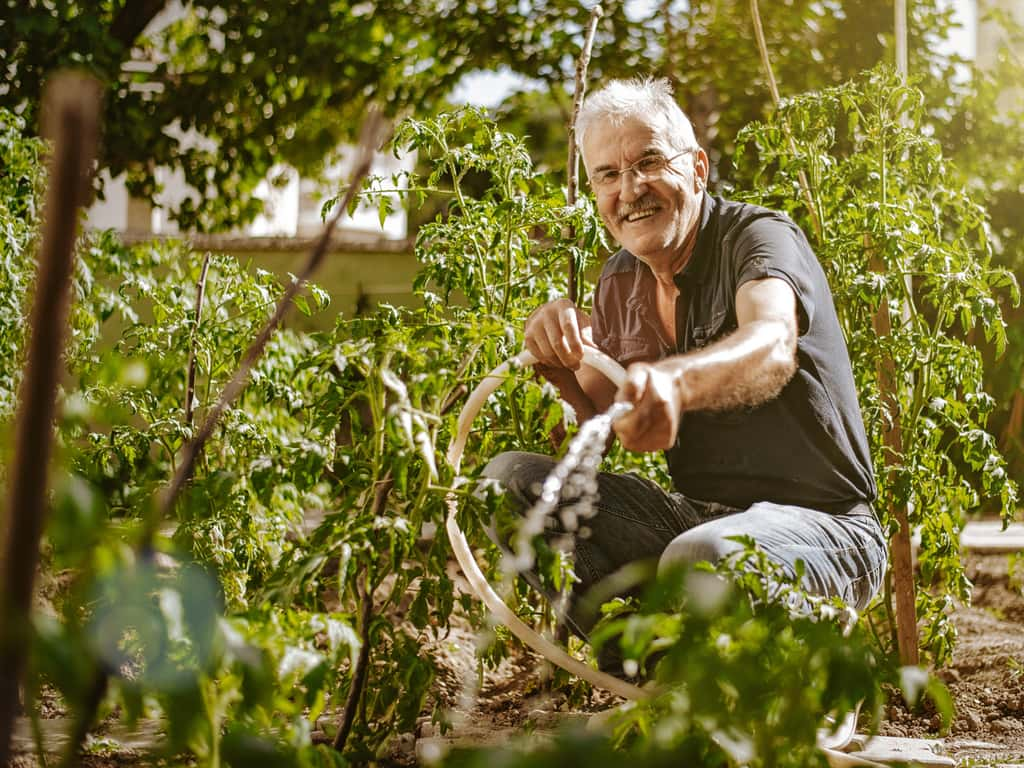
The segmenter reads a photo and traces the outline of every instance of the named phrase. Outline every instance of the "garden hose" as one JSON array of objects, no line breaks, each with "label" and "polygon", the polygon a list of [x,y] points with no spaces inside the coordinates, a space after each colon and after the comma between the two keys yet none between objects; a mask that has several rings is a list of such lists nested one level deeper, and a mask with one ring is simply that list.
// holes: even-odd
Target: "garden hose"
[{"label": "garden hose", "polygon": [[[520,619],[491,587],[475,559],[464,534],[458,525],[456,496],[453,492],[446,497],[449,511],[446,527],[454,553],[473,591],[484,603],[498,621],[506,625],[521,641],[553,663],[597,687],[631,700],[648,697],[649,693],[637,686],[595,669],[570,656],[565,650],[539,634]],[[470,394],[458,418],[456,436],[448,449],[447,460],[457,473],[472,423],[488,398],[506,379],[513,366],[524,367],[534,365],[536,357],[526,350],[492,370]],[[625,379],[625,371],[617,362],[594,348],[584,346],[583,362],[601,372],[619,387]]]},{"label": "garden hose", "polygon": [[[489,584],[474,556],[466,538],[457,521],[458,504],[455,492],[447,495],[448,514],[446,529],[457,560],[472,590],[491,612],[496,620],[506,625],[520,640],[554,664],[598,687],[630,700],[648,698],[652,692],[593,668],[570,656],[565,650],[542,636],[522,621],[505,603]],[[449,446],[446,458],[457,474],[472,424],[489,396],[507,380],[510,370],[533,365],[537,360],[533,354],[525,350],[493,369],[470,394],[458,418],[455,438]],[[819,729],[818,744],[833,767],[877,764],[840,752],[851,740],[855,732],[859,707],[857,707],[832,734],[828,729]],[[619,388],[625,381],[625,371],[616,361],[593,347],[584,346],[583,363],[599,371]]]}]

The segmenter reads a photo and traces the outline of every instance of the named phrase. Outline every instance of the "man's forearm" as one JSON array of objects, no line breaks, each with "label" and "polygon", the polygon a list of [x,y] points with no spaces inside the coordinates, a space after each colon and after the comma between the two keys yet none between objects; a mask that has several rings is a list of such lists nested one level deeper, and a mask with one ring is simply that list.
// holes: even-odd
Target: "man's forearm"
[{"label": "man's forearm", "polygon": [[656,365],[672,375],[684,412],[701,410],[720,411],[760,405],[776,397],[796,371],[795,340],[784,323],[771,320],[748,323],[729,336],[703,349],[663,360]]}]

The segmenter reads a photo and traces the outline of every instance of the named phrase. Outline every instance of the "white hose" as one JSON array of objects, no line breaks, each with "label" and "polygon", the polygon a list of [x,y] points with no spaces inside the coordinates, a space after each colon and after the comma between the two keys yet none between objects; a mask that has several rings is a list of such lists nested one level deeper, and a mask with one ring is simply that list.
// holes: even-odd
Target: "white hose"
[{"label": "white hose", "polygon": [[[506,625],[521,641],[553,663],[597,687],[631,700],[646,698],[651,695],[649,691],[593,668],[572,657],[563,649],[540,635],[520,619],[491,587],[475,559],[464,534],[457,523],[457,499],[453,492],[446,498],[449,512],[446,527],[454,553],[473,591],[484,603],[498,621]],[[536,356],[526,350],[492,370],[470,394],[458,418],[456,435],[447,452],[447,460],[457,474],[472,423],[490,395],[506,381],[511,368],[531,366],[536,362]],[[876,764],[838,752],[848,744],[855,732],[859,706],[846,717],[833,735],[826,729],[819,730],[818,743],[832,766],[872,765]],[[583,363],[599,371],[619,388],[625,381],[626,371],[614,360],[595,348],[584,346]]]},{"label": "white hose", "polygon": [[[645,690],[589,666],[572,657],[563,649],[540,635],[516,616],[489,584],[474,557],[464,534],[457,524],[457,498],[452,492],[447,498],[449,512],[446,527],[455,555],[473,591],[484,603],[498,621],[506,625],[523,642],[553,663],[596,686],[628,699],[646,698],[649,694]],[[535,363],[536,359],[529,351],[523,351],[517,356],[497,367],[486,376],[468,397],[458,419],[456,435],[448,450],[447,459],[457,474],[472,423],[489,396],[505,381],[513,364],[525,367]],[[604,374],[617,386],[621,386],[625,378],[625,371],[617,362],[594,348],[584,346],[583,362]]]}]

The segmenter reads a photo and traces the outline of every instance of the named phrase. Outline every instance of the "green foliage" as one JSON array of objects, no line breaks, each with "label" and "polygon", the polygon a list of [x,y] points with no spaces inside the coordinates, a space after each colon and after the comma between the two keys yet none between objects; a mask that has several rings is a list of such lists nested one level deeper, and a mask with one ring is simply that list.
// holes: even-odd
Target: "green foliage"
[{"label": "green foliage", "polygon": [[[393,115],[413,110],[428,116],[466,73],[506,66],[559,87],[571,78],[572,62],[564,53],[577,47],[590,10],[575,0],[536,0],[530,3],[487,3],[470,13],[461,3],[440,8],[434,0],[389,0],[373,2],[303,0],[284,4],[270,0],[202,0],[185,4],[183,12],[158,15],[165,3],[30,2],[0,4],[0,48],[5,54],[7,84],[0,91],[0,105],[25,115],[27,132],[35,131],[43,83],[54,70],[64,67],[84,68],[106,86],[105,131],[100,166],[116,176],[124,172],[134,194],[151,199],[158,193],[157,167],[180,170],[194,191],[171,214],[185,227],[209,231],[228,229],[252,218],[261,210],[253,190],[280,163],[288,163],[304,174],[317,174],[343,141],[352,139],[369,105],[377,103]],[[620,71],[638,65],[648,40],[620,6],[610,7],[601,28],[606,60]]]},{"label": "green foliage", "polygon": [[[565,240],[562,226],[571,222],[591,248],[601,235],[591,208],[567,209],[559,191],[533,172],[521,144],[472,111],[431,124],[411,123],[398,136],[437,158],[441,171],[426,184],[443,183],[458,201],[421,242],[423,309],[380,308],[371,318],[340,319],[331,331],[309,336],[284,329],[275,334],[241,398],[227,409],[171,519],[161,520],[156,552],[136,544],[183,452],[283,291],[271,274],[246,269],[228,256],[196,254],[173,242],[125,247],[109,232],[81,241],[67,361],[69,388],[62,405],[53,517],[47,533],[47,567],[71,574],[68,588],[53,588],[54,617],[37,620],[32,687],[53,683],[75,712],[87,713],[98,672],[114,679],[105,707],[119,703],[126,719],[164,717],[167,754],[188,751],[204,764],[265,759],[287,764],[332,764],[331,750],[310,746],[309,732],[321,717],[333,733],[361,645],[369,645],[369,678],[345,752],[350,759],[375,760],[395,733],[410,731],[429,700],[437,663],[423,649],[446,630],[456,603],[446,542],[433,535],[443,524],[452,472],[435,451],[451,439],[453,396],[517,350],[516,332],[534,302],[557,293],[566,278],[560,257],[579,242]],[[509,426],[476,434],[470,450],[484,458],[513,445],[544,446],[560,412],[551,389],[528,385],[505,390],[493,405],[493,421]],[[452,243],[497,243],[474,254],[483,271],[444,262]],[[300,310],[323,310],[329,297],[315,286],[297,300]],[[196,365],[195,418],[186,418],[185,392],[190,360]],[[487,192],[475,198],[461,184],[471,172],[487,180]],[[209,266],[200,313],[196,314],[197,283],[206,260]],[[27,270],[27,249],[18,268]]]},{"label": "green foliage", "polygon": [[603,638],[620,633],[624,658],[656,663],[655,677],[661,689],[650,699],[623,710],[614,729],[619,740],[642,748],[677,748],[706,755],[710,764],[763,766],[817,764],[823,759],[816,746],[817,732],[832,714],[839,722],[859,705],[876,716],[884,701],[880,684],[895,680],[896,672],[887,665],[854,615],[839,603],[808,597],[748,540],[744,551],[717,566],[662,575],[650,591],[640,612],[609,610],[599,635]]},{"label": "green foliage", "polygon": [[493,749],[454,753],[446,766],[506,765],[528,767],[575,764],[659,766],[685,764],[713,766],[802,766],[827,764],[817,745],[818,729],[827,728],[827,716],[838,722],[858,708],[875,724],[885,700],[883,684],[900,687],[911,704],[930,697],[948,728],[953,713],[947,690],[919,668],[894,668],[850,611],[837,602],[809,597],[747,540],[745,549],[715,568],[705,567],[662,574],[647,590],[642,601],[618,599],[604,606],[604,617],[595,631],[596,643],[620,642],[627,666],[634,662],[653,679],[648,698],[622,705],[608,721],[610,733],[565,731],[551,744],[528,753],[495,753]]},{"label": "green foliage", "polygon": [[[196,360],[195,423],[203,419],[282,292],[274,277],[212,254],[201,313],[194,311],[203,257],[173,242],[125,248],[108,234],[82,241],[68,359],[69,382],[59,424],[60,459],[46,553],[50,571],[68,569],[70,586],[54,590],[53,618],[37,617],[31,687],[50,681],[77,712],[84,711],[98,670],[114,680],[104,702],[130,721],[158,714],[166,725],[166,754],[189,753],[203,765],[329,765],[379,759],[393,734],[411,729],[420,713],[446,705],[430,695],[437,664],[426,649],[444,633],[456,609],[481,618],[473,601],[456,599],[443,529],[446,493],[469,503],[470,492],[438,453],[452,439],[460,393],[520,349],[519,332],[530,309],[566,290],[565,257],[573,248],[583,264],[603,242],[590,202],[567,208],[562,190],[533,170],[523,144],[470,109],[428,121],[410,120],[396,130],[395,150],[416,150],[433,164],[430,175],[410,180],[411,193],[443,192],[450,204],[418,237],[421,309],[380,308],[371,317],[340,318],[330,331],[308,336],[281,329],[207,445],[187,492],[162,527],[155,552],[134,544],[195,429],[183,407],[189,359]],[[1006,497],[982,427],[985,408],[969,348],[941,333],[952,324],[999,318],[986,299],[1001,273],[968,257],[984,231],[982,213],[942,186],[939,154],[882,109],[893,90],[883,84],[828,92],[829,99],[793,101],[786,117],[815,137],[850,102],[872,141],[840,163],[820,144],[815,177],[835,195],[884,194],[879,202],[823,198],[819,209],[873,239],[879,259],[913,265],[918,313],[902,325],[900,280],[869,280],[848,233],[824,245],[863,385],[871,393],[879,349],[908,366],[919,347],[930,372],[907,401],[921,406],[904,451],[903,472],[884,477],[887,498],[912,498],[921,517],[937,505],[948,518],[928,530],[928,547],[955,524],[970,493],[937,485],[924,492],[896,481],[912,470],[947,477],[972,461]],[[860,697],[876,706],[879,682],[895,678],[875,660],[861,634],[844,639],[832,624],[793,614],[740,566],[731,574],[754,599],[726,596],[709,607],[699,601],[709,582],[700,582],[685,605],[662,584],[641,614],[610,613],[602,640],[621,635],[627,660],[654,671],[666,690],[649,705],[628,710],[617,737],[619,748],[654,764],[670,750],[708,764],[741,764],[744,742],[763,765],[812,761],[813,728],[829,710],[845,711]],[[509,448],[550,450],[550,432],[563,416],[550,387],[513,380],[491,399],[469,441],[462,473],[471,479],[489,458]],[[776,125],[753,127],[767,192],[793,210],[793,168]],[[360,649],[368,649],[369,679],[343,756],[310,742],[314,726],[333,734]],[[894,294],[892,344],[865,332],[885,290]],[[480,536],[473,515],[490,513],[492,501],[459,504],[465,528]],[[928,577],[949,585],[948,562],[925,558]],[[322,310],[327,295],[312,287],[304,307]],[[885,156],[887,172],[875,180],[870,161]],[[524,595],[518,610],[535,616],[536,599]],[[385,180],[377,180],[364,196],[379,200]],[[550,557],[551,578],[562,578],[560,558]],[[884,407],[876,395],[867,401],[872,418]],[[625,469],[627,457],[614,453],[610,469]],[[608,755],[608,743],[586,747]]]},{"label": "green foliage", "polygon": [[[958,536],[966,514],[986,499],[997,499],[1005,521],[1016,512],[1017,492],[985,423],[995,401],[984,389],[981,354],[967,339],[978,330],[1001,352],[1006,346],[1006,329],[996,297],[1002,292],[1017,304],[1020,295],[1012,273],[994,266],[986,212],[957,180],[936,142],[921,132],[922,96],[885,70],[877,70],[842,86],[789,100],[768,122],[753,124],[741,134],[741,161],[750,164],[757,191],[747,198],[786,209],[805,223],[809,218],[798,191],[797,171],[806,170],[823,235],[815,247],[828,275],[850,348],[879,482],[879,507],[894,532],[893,509],[907,508],[911,524],[921,532],[919,614],[929,633],[924,642],[938,662],[949,658],[955,631],[946,614],[949,599],[969,599],[969,585],[960,562]],[[798,148],[794,157],[787,146],[790,132]]]},{"label": "green foliage", "polygon": [[34,261],[31,254],[41,214],[43,173],[40,160],[44,145],[39,140],[23,138],[24,120],[18,116],[0,107],[0,359],[10,362],[0,368],[0,419],[8,418],[13,409],[20,376],[27,308],[24,303],[28,295]]}]

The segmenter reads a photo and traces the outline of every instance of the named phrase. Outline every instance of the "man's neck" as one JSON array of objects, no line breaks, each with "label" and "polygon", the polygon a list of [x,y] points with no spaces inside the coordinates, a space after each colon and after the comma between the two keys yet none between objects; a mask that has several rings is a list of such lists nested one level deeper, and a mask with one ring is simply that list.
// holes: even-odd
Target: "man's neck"
[{"label": "man's neck", "polygon": [[683,271],[693,255],[699,230],[695,225],[680,248],[663,260],[645,260],[660,286],[665,289],[675,290],[675,276]]}]

